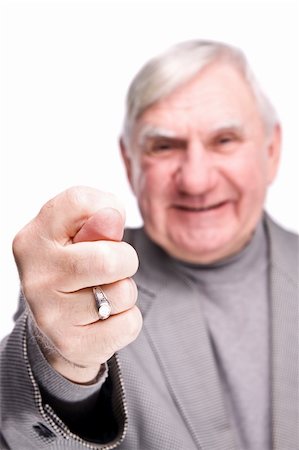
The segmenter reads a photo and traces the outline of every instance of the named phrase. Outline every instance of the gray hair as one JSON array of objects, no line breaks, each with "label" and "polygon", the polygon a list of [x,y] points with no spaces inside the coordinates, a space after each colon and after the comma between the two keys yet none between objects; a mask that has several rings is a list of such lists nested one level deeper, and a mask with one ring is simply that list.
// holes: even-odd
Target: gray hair
[{"label": "gray hair", "polygon": [[207,66],[213,62],[218,61],[224,61],[230,63],[238,69],[248,83],[256,100],[263,121],[265,125],[266,131],[270,132],[277,122],[277,115],[273,106],[261,88],[249,65],[244,53],[236,47],[221,42],[202,40],[194,40],[176,44],[165,52],[150,60],[147,64],[142,67],[133,80],[128,91],[126,101],[126,109],[123,130],[123,137],[127,146],[129,146],[130,138],[134,124],[144,111],[152,105],[172,93],[175,89],[189,81],[198,73]]}]

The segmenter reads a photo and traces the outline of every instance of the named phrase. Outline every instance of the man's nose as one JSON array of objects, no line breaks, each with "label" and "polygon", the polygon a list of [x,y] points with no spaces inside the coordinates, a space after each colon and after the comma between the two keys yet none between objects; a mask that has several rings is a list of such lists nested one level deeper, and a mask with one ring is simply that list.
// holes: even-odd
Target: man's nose
[{"label": "man's nose", "polygon": [[217,169],[215,165],[214,154],[202,144],[201,141],[197,141],[188,145],[183,155],[181,163],[176,172],[176,181],[178,189],[185,194],[196,195],[204,194],[213,189],[217,181]]}]

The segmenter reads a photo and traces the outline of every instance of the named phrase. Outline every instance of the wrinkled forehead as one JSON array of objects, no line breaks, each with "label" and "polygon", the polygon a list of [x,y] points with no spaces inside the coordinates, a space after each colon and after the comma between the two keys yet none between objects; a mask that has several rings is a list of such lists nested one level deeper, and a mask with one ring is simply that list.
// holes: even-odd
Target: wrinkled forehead
[{"label": "wrinkled forehead", "polygon": [[[184,108],[200,106],[204,94],[224,96],[228,92],[237,97],[245,93],[251,97],[255,97],[253,90],[244,73],[239,67],[226,61],[213,61],[200,69],[190,77],[180,83],[173,86],[173,88],[149,103],[144,103],[143,107],[139,112],[135,119],[136,121],[150,110],[160,108],[167,107]],[[154,90],[155,86],[150,87],[152,83],[149,81],[147,88],[149,91]],[[142,90],[140,95],[142,96]]]},{"label": "wrinkled forehead", "polygon": [[261,116],[257,106],[256,100],[244,77],[231,67],[223,66],[218,66],[199,74],[187,83],[181,86],[164,98],[148,107],[135,122],[135,136],[140,144],[146,139],[158,136],[175,137],[177,132],[185,132],[189,128],[212,132],[221,128],[236,128],[248,121],[255,123],[261,121]]}]

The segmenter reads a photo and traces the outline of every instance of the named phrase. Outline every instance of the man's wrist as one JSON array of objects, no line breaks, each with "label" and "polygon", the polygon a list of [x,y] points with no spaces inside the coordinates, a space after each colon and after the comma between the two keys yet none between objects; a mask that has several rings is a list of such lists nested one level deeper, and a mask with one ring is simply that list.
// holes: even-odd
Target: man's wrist
[{"label": "man's wrist", "polygon": [[47,360],[54,370],[60,374],[65,378],[74,383],[85,385],[90,385],[96,383],[98,379],[103,371],[104,365],[99,364],[98,366],[86,367],[80,366],[69,361],[62,356],[57,352],[52,352],[44,355]]}]

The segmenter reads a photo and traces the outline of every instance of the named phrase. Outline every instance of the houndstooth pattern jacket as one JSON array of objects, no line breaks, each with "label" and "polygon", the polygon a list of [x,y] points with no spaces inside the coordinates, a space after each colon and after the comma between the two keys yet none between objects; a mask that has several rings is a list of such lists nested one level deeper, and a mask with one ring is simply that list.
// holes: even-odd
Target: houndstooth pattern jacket
[{"label": "houndstooth pattern jacket", "polygon": [[[149,241],[142,230],[127,230],[126,238],[136,249],[140,258],[140,267],[135,279],[139,289],[139,303],[144,319],[143,330],[136,341],[109,360],[109,377],[112,387],[111,400],[113,411],[118,427],[117,434],[104,444],[86,441],[69,430],[52,408],[44,402],[32,373],[27,353],[27,342],[28,336],[26,312],[21,308],[14,330],[1,344],[1,448],[14,450],[73,449],[168,450],[237,450],[225,407],[214,360],[206,350],[208,336],[198,306],[197,294],[183,277],[168,266],[165,254]],[[297,236],[284,230],[265,215],[265,220],[270,252],[270,267],[272,394],[271,405],[273,450],[299,450],[298,396],[298,241]],[[184,328],[180,325],[184,316]]]}]

